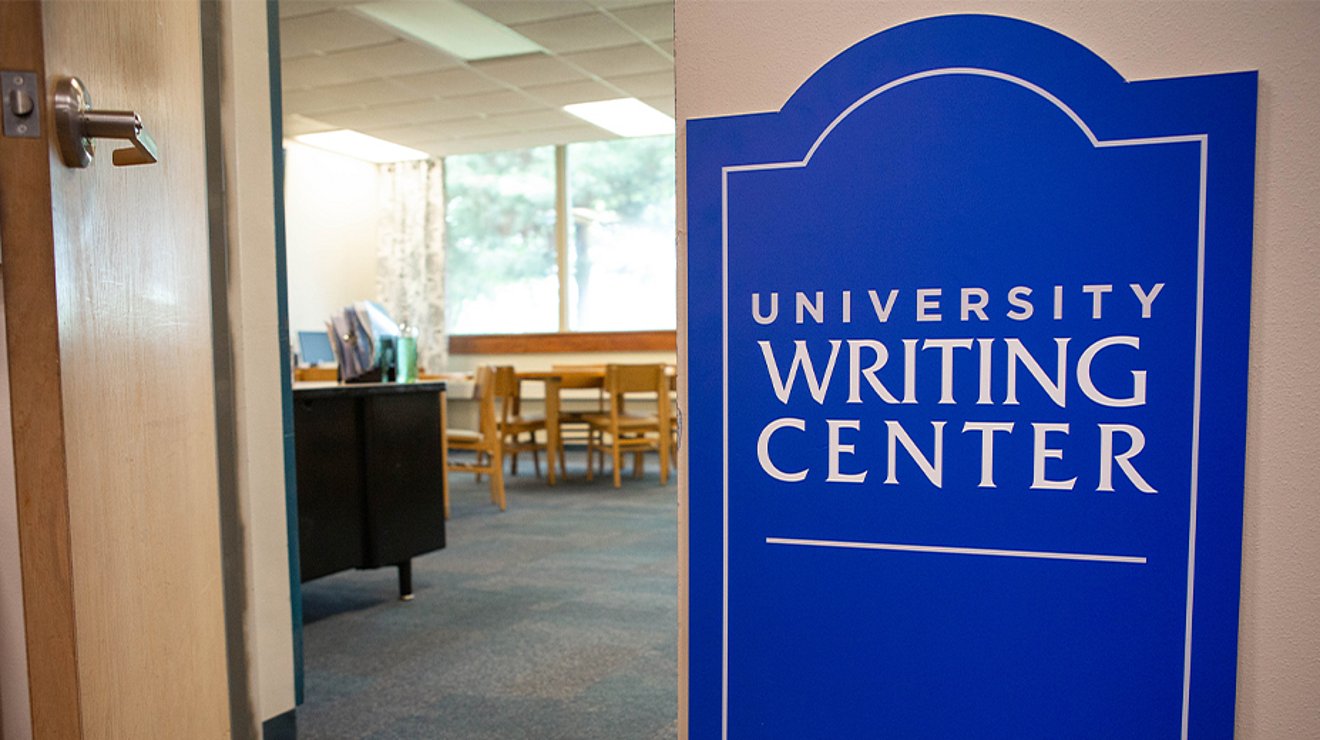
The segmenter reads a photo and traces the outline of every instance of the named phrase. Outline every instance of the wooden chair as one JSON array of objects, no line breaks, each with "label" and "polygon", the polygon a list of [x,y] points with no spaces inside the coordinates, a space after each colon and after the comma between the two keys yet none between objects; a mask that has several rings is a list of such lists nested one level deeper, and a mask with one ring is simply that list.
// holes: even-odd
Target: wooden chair
[{"label": "wooden chair", "polygon": [[494,391],[498,406],[498,424],[503,454],[510,458],[510,474],[517,475],[518,455],[522,452],[532,452],[535,475],[541,476],[539,451],[545,449],[545,443],[537,441],[537,433],[544,432],[546,422],[543,415],[523,415],[521,408],[521,383],[513,367],[509,366],[494,367]]},{"label": "wooden chair", "polygon": [[[557,450],[550,454],[557,454],[561,471],[566,471],[565,458],[566,441],[577,445],[589,447],[591,430],[586,417],[605,413],[604,392],[599,386],[593,386],[597,391],[594,408],[582,408],[580,403],[575,407],[565,407],[562,395],[559,416],[559,445]],[[601,373],[605,371],[605,365],[575,364],[552,364],[552,370],[567,372]],[[560,388],[567,389],[581,389],[587,386],[564,384]],[[592,457],[588,455],[588,468],[592,465]],[[603,472],[603,461],[600,470]],[[586,399],[576,399],[580,402]]]},{"label": "wooden chair", "polygon": [[[597,449],[607,450],[611,453],[613,465],[613,484],[617,489],[621,484],[621,458],[624,452],[640,453],[655,450],[659,457],[661,483],[667,483],[669,477],[670,421],[669,382],[663,364],[629,365],[610,364],[606,366],[604,389],[607,399],[608,413],[588,415],[587,420],[591,430],[589,441],[589,462]],[[641,395],[655,405],[655,413],[639,413],[626,409],[625,401],[631,395]],[[593,466],[588,464],[588,480],[593,479]],[[640,475],[641,467],[639,457],[634,472]]]},{"label": "wooden chair", "polygon": [[[471,460],[455,460],[451,453],[447,458],[446,471],[473,473],[479,481],[482,474],[490,475],[491,500],[503,511],[507,509],[503,469],[503,444],[496,411],[497,401],[497,377],[495,368],[484,366],[477,368],[475,376],[475,396],[478,403],[478,430],[454,429],[447,430],[447,450],[473,453],[475,458]],[[449,503],[446,497],[445,505],[446,517],[449,510]]]}]

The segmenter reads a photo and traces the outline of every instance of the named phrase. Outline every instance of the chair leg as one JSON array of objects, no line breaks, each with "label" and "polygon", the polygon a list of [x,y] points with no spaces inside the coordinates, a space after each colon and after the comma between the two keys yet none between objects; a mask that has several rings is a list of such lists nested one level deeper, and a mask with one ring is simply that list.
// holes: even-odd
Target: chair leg
[{"label": "chair leg", "polygon": [[644,453],[640,450],[634,452],[633,469],[633,475],[634,479],[642,479],[644,472]]},{"label": "chair leg", "polygon": [[442,492],[443,514],[444,519],[448,520],[450,516],[449,475],[450,471],[447,466],[443,471]]},{"label": "chair leg", "polygon": [[614,436],[612,440],[612,444],[611,448],[612,452],[613,472],[613,484],[615,488],[621,488],[621,451],[618,437]]},{"label": "chair leg", "polygon": [[505,511],[507,506],[502,454],[498,447],[493,454],[493,464],[491,468],[491,486],[492,502],[496,504],[501,511]]},{"label": "chair leg", "polygon": [[657,440],[657,451],[659,459],[660,473],[660,478],[662,485],[667,484],[669,478],[670,468],[669,447],[666,440],[663,437]]},{"label": "chair leg", "polygon": [[511,459],[510,464],[510,474],[516,476],[518,472],[518,454],[515,450],[510,456]]},{"label": "chair leg", "polygon": [[588,431],[587,464],[586,477],[589,482],[594,480],[594,470],[593,459],[597,451],[596,445],[597,439],[593,431]]}]

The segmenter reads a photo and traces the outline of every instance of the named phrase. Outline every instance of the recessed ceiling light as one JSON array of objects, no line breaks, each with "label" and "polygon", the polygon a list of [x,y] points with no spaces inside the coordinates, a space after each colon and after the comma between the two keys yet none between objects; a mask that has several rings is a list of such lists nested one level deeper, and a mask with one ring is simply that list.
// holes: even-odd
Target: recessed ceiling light
[{"label": "recessed ceiling light", "polygon": [[563,107],[564,111],[601,128],[605,129],[623,137],[641,137],[674,133],[674,120],[669,116],[635,98],[616,99],[567,105]]},{"label": "recessed ceiling light", "polygon": [[371,2],[354,6],[356,11],[378,22],[421,42],[431,45],[461,59],[469,61],[517,55],[542,51],[542,47],[506,26],[454,0],[431,0],[427,2],[412,0],[388,0],[380,2]]},{"label": "recessed ceiling light", "polygon": [[350,157],[380,164],[396,162],[426,159],[432,156],[424,152],[399,145],[349,129],[342,129],[333,131],[305,134],[294,137],[297,142]]}]

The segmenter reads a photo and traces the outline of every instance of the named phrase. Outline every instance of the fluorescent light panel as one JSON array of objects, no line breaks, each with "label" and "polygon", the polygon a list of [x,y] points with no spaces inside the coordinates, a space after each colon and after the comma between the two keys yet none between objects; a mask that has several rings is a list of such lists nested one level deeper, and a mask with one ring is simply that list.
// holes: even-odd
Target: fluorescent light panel
[{"label": "fluorescent light panel", "polygon": [[635,98],[616,99],[567,105],[563,107],[564,111],[592,124],[623,137],[637,137],[661,135],[674,133],[675,127],[673,118]]},{"label": "fluorescent light panel", "polygon": [[427,2],[412,0],[390,0],[381,2],[372,2],[354,6],[359,13],[415,39],[435,47],[461,59],[470,61],[525,54],[543,50],[539,45],[504,25],[454,0],[431,0]]},{"label": "fluorescent light panel", "polygon": [[306,134],[294,137],[295,141],[310,146],[354,158],[376,163],[386,163],[426,159],[432,156],[424,152],[399,145],[349,129]]}]

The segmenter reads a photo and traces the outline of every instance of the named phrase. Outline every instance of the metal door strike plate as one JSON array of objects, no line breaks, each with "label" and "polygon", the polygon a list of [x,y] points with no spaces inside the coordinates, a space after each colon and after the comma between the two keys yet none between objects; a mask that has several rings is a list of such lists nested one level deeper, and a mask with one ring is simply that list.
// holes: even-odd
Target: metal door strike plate
[{"label": "metal door strike plate", "polygon": [[0,104],[3,108],[3,132],[6,137],[39,138],[41,134],[41,116],[42,100],[39,93],[37,76],[34,72],[2,71],[0,75]]}]

